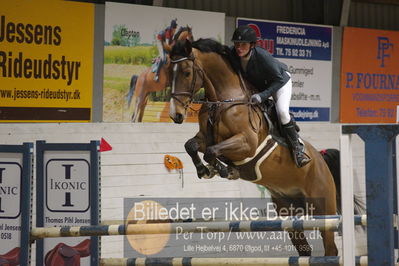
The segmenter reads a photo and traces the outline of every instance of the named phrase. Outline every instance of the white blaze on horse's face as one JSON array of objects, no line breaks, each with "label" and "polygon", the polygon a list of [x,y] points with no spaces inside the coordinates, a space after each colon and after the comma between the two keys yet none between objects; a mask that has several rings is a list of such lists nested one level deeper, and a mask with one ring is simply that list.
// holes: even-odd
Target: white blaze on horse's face
[{"label": "white blaze on horse's face", "polygon": [[182,58],[182,60],[174,63],[173,69],[172,88],[171,95],[169,116],[171,117],[174,122],[178,123],[182,123],[185,118],[186,114],[186,110],[191,102],[194,93],[193,86],[197,84],[192,84],[193,74],[193,60],[186,58]]}]

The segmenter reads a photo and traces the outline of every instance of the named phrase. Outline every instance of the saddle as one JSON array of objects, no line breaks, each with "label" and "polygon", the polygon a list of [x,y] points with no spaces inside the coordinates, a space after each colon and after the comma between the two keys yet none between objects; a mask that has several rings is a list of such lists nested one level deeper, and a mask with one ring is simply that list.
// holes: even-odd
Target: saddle
[{"label": "saddle", "polygon": [[90,255],[90,239],[87,239],[75,246],[70,246],[64,243],[60,243],[58,244],[46,254],[45,259],[45,266],[80,266],[80,260],[82,257],[86,257]]},{"label": "saddle", "polygon": [[15,266],[20,265],[20,249],[21,248],[17,247],[4,254],[5,255],[0,255],[0,265],[3,266]]},{"label": "saddle", "polygon": [[[222,156],[217,158],[224,163],[237,169],[240,174],[240,178],[249,181],[258,181],[263,178],[259,168],[261,164],[274,150],[278,144],[289,148],[289,146],[286,140],[285,133],[279,120],[274,101],[269,99],[260,106],[262,112],[268,125],[268,129],[269,134],[256,150],[255,156],[239,161],[233,162]],[[209,146],[213,145],[214,141],[212,132],[213,130],[215,120],[217,120],[217,116],[215,113],[215,106],[210,106],[207,110],[209,113],[207,124],[207,145]],[[296,130],[299,132],[299,127],[294,121]],[[293,117],[293,113],[289,115]]]}]

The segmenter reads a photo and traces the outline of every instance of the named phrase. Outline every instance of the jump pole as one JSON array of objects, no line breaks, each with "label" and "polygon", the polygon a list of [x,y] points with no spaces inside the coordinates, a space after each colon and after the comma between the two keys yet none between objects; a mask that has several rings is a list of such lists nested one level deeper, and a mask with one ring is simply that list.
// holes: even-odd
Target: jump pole
[{"label": "jump pole", "polygon": [[[294,219],[283,220],[265,221],[215,222],[170,223],[144,224],[94,225],[92,226],[74,226],[52,227],[40,227],[32,228],[31,235],[32,240],[45,238],[66,237],[91,236],[126,235],[161,234],[176,234],[184,232],[200,233],[217,232],[229,233],[240,232],[280,231],[310,230],[321,229],[328,231],[340,231],[341,220],[337,218],[333,219],[302,220]],[[363,219],[356,219],[357,225],[362,225],[366,217],[364,215]]]},{"label": "jump pole", "polygon": [[[279,257],[267,258],[198,258],[186,257],[180,258],[176,257],[156,258],[104,258],[100,260],[100,266],[128,266],[157,265],[202,266],[233,265],[235,266],[240,265],[253,265],[251,266],[260,265],[284,266],[297,265],[308,266],[315,265],[344,265],[341,257],[332,256],[320,257],[307,257],[291,256],[293,257],[277,258]],[[360,257],[356,257],[356,266],[367,266],[367,256],[362,256]]]}]

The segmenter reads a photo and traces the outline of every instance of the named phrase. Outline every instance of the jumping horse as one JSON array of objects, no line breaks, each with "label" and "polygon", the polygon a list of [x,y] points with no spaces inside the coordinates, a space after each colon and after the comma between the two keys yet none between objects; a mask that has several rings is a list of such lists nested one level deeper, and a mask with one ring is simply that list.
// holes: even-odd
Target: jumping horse
[{"label": "jumping horse", "polygon": [[[131,122],[142,122],[145,107],[147,103],[148,99],[150,93],[160,91],[164,89],[168,86],[169,82],[168,78],[169,76],[167,72],[169,68],[169,60],[167,60],[167,63],[162,65],[161,69],[159,73],[159,80],[157,81],[154,80],[155,74],[153,71],[153,67],[151,66],[147,68],[139,75],[133,75],[131,78],[129,88],[130,88],[127,96],[128,106],[129,108],[133,101],[134,103],[134,107],[131,119]],[[180,27],[179,31],[173,37],[174,41],[186,39],[193,41],[192,29],[188,26],[184,27]],[[167,53],[171,52],[170,51],[171,47],[163,43],[163,46]]]},{"label": "jumping horse", "polygon": [[[304,210],[305,206],[314,206],[313,215],[333,215],[337,213],[336,190],[333,177],[321,154],[309,143],[304,141],[307,153],[312,159],[310,163],[301,168],[296,166],[287,147],[276,142],[269,134],[270,127],[260,107],[248,103],[251,92],[251,85],[244,80],[232,68],[228,59],[229,52],[228,48],[211,39],[201,39],[194,42],[184,40],[176,43],[172,49],[170,56],[173,67],[172,86],[169,115],[175,123],[182,123],[196,91],[204,87],[206,100],[202,105],[199,115],[199,132],[185,143],[185,147],[193,162],[199,178],[209,178],[215,174],[232,179],[241,178],[265,186],[269,191],[279,213],[286,208],[293,207]],[[311,249],[302,230],[289,235],[300,256],[311,256]],[[321,231],[326,256],[336,256],[338,252],[334,240],[334,232]],[[204,153],[204,160],[209,164],[205,166],[197,152]],[[247,164],[252,171],[248,171]]]}]

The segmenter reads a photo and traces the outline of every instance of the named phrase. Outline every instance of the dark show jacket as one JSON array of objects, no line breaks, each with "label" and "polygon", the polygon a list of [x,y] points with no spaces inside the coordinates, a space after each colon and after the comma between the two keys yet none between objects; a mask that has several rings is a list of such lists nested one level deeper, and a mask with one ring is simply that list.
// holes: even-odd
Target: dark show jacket
[{"label": "dark show jacket", "polygon": [[269,96],[285,85],[285,83],[291,78],[287,73],[288,69],[287,65],[279,61],[272,56],[268,51],[261,47],[257,46],[251,49],[252,53],[248,62],[246,72],[242,69],[241,64],[240,58],[237,54],[233,45],[230,49],[230,60],[233,66],[236,71],[241,71],[243,78],[250,82],[259,92],[263,92],[266,94],[262,96]]}]

